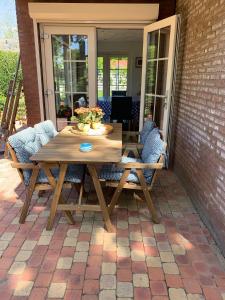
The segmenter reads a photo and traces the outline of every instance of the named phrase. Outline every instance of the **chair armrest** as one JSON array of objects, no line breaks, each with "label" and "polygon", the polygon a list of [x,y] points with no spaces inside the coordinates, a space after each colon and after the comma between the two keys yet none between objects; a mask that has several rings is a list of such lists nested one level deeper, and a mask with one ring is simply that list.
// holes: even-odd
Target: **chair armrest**
[{"label": "chair armrest", "polygon": [[32,164],[34,163],[24,163],[12,162],[11,165],[13,168],[22,169],[39,169],[39,166],[37,165]]},{"label": "chair armrest", "polygon": [[139,143],[125,143],[122,145],[123,149],[127,149],[131,150],[136,149],[140,150],[143,149],[144,145]]},{"label": "chair armrest", "polygon": [[127,163],[120,163],[116,164],[116,167],[120,168],[129,169],[162,169],[163,167],[163,163],[142,163],[136,162],[134,163],[131,162]]},{"label": "chair armrest", "polygon": [[136,131],[124,131],[123,130],[122,135],[131,136],[136,136],[140,135],[140,132]]}]

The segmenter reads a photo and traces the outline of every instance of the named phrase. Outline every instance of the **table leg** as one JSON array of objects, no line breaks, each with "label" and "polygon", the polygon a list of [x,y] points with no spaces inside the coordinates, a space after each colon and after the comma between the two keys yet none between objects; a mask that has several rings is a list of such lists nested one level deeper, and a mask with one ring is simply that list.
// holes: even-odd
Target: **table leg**
[{"label": "table leg", "polygon": [[109,233],[110,232],[115,232],[115,229],[111,222],[106,204],[102,189],[97,173],[96,169],[94,165],[87,165],[88,169],[93,181],[94,185],[97,195],[102,212],[106,227]]},{"label": "table leg", "polygon": [[[41,167],[44,171],[47,177],[50,184],[53,188],[55,190],[57,184],[55,179],[53,175],[52,174],[50,167],[45,163],[43,163],[42,162]],[[74,223],[74,221],[72,213],[68,210],[69,211],[64,211],[66,217],[69,223],[69,224],[73,225]],[[65,202],[61,193],[60,198],[58,203],[64,204]]]},{"label": "table leg", "polygon": [[59,176],[55,189],[52,202],[51,205],[50,215],[48,219],[47,230],[51,230],[53,225],[53,223],[55,216],[57,208],[60,198],[61,193],[67,168],[68,165],[65,163],[61,163],[63,164],[60,164],[59,172]]}]

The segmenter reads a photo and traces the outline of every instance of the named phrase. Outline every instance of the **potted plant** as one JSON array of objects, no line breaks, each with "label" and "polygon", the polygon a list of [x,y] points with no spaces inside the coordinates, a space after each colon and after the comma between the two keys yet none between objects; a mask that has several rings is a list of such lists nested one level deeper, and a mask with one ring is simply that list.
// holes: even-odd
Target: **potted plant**
[{"label": "potted plant", "polygon": [[71,117],[71,121],[75,121],[77,122],[77,126],[79,130],[86,132],[88,132],[90,128],[92,120],[92,113],[90,109],[88,108],[83,107],[75,109],[75,116]]},{"label": "potted plant", "polygon": [[93,129],[99,129],[101,125],[103,116],[104,116],[104,114],[101,108],[97,107],[93,107],[92,109],[91,107],[91,114],[92,112],[91,116],[92,120],[91,125]]}]

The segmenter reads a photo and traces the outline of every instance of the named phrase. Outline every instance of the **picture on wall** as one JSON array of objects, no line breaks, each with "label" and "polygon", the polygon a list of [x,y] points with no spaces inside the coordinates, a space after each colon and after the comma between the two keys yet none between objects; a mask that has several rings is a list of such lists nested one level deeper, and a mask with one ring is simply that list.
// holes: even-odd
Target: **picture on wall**
[{"label": "picture on wall", "polygon": [[137,68],[141,68],[142,66],[142,57],[136,57],[136,66]]}]

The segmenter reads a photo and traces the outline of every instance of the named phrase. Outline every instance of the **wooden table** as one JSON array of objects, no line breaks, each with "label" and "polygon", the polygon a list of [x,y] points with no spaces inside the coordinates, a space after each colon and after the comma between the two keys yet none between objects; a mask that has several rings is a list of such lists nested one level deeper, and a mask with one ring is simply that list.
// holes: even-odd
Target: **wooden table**
[{"label": "wooden table", "polygon": [[[114,129],[112,133],[106,136],[86,136],[73,134],[70,130],[70,126],[65,127],[60,133],[47,144],[40,149],[36,154],[31,157],[31,160],[40,163],[45,172],[50,184],[55,188],[53,197],[49,219],[48,218],[47,230],[51,230],[53,225],[54,220],[57,209],[66,211],[77,210],[89,210],[102,211],[106,227],[109,232],[113,232],[114,229],[110,220],[108,211],[103,193],[96,169],[96,164],[117,163],[121,161],[122,149],[122,124],[115,123],[117,124],[112,124]],[[60,201],[61,194],[68,163],[86,164],[93,182],[97,195],[99,203],[99,206],[86,205],[80,206],[73,204],[61,204]],[[59,163],[59,177],[57,183],[51,175],[50,169],[53,163]],[[79,149],[80,143],[88,142],[92,143],[94,149],[90,152],[81,152]]]}]

